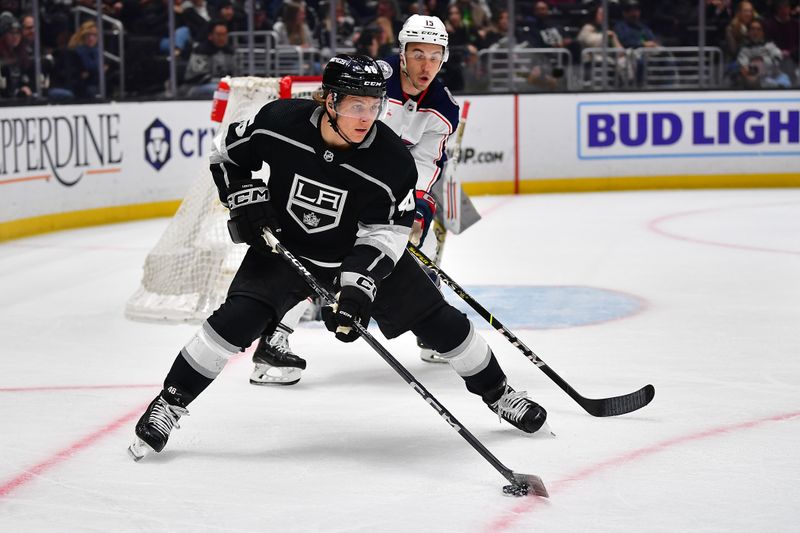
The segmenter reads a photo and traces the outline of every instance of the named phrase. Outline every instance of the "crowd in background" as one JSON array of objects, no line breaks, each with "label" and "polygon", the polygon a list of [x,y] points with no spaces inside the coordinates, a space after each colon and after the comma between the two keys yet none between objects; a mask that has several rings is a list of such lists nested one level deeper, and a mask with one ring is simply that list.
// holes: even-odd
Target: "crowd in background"
[{"label": "crowd in background", "polygon": [[[178,63],[181,96],[206,96],[222,75],[246,75],[237,59],[229,33],[247,31],[248,21],[244,0],[102,0],[103,13],[120,21],[124,29],[126,94],[130,96],[162,96],[167,89],[170,55]],[[339,0],[336,12],[335,48],[382,58],[398,52],[397,35],[405,19],[423,7],[424,13],[442,18],[450,35],[451,55],[439,76],[455,91],[480,89],[481,65],[479,59],[481,50],[507,47],[510,20],[506,0]],[[797,86],[799,29],[797,0],[706,0],[706,44],[724,50],[725,73],[730,87],[764,88]],[[73,8],[80,6],[95,10],[96,0],[40,0],[41,96],[53,101],[95,98],[99,93],[98,29],[94,18],[86,16],[76,24]],[[578,61],[582,49],[603,46],[603,13],[599,3],[577,0],[515,1],[513,32],[516,44],[523,48],[563,48]],[[698,45],[698,0],[620,0],[610,2],[607,46],[617,50]],[[4,99],[30,98],[34,93],[34,21],[29,0],[0,0],[0,96]],[[274,31],[279,45],[290,45],[308,49],[329,50],[334,44],[327,0],[254,0],[253,29]],[[526,81],[532,88],[556,89],[559,72],[533,64]],[[110,98],[120,83],[120,65],[106,58],[102,67]],[[636,79],[636,65],[620,52],[615,58],[621,74]],[[174,11],[176,26],[172,50],[170,46],[167,8]],[[105,49],[117,54],[118,40],[106,32]]]}]

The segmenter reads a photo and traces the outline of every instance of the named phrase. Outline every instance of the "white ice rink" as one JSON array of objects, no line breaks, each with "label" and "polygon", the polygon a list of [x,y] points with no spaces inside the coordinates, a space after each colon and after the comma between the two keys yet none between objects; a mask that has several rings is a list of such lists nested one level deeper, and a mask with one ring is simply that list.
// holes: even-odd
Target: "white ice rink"
[{"label": "white ice rink", "polygon": [[[400,379],[363,341],[345,346],[316,325],[303,328],[292,338],[294,350],[310,362],[297,387],[261,388],[247,384],[251,366],[247,354],[233,359],[217,381],[193,404],[164,451],[135,464],[126,453],[136,419],[158,391],[172,360],[196,327],[132,323],[123,317],[123,305],[139,284],[143,259],[168,222],[162,219],[47,234],[0,244],[0,532],[308,532],[312,531],[553,532],[800,532],[800,189],[599,193],[477,198],[484,220],[462,235],[447,239],[444,269],[469,291],[501,286],[550,297],[524,299],[510,308],[499,301],[483,301],[526,342],[542,359],[586,397],[614,396],[654,383],[656,400],[641,411],[615,418],[592,418],[488,325],[476,320],[513,384],[547,408],[555,436],[526,436],[496,418],[449,368],[421,363],[411,336],[386,343],[399,360],[510,469],[542,476],[551,499],[503,497],[504,479]],[[634,304],[603,314],[611,294]],[[568,294],[579,287],[590,305],[572,305]],[[548,327],[547,317],[557,315],[567,318]]]}]

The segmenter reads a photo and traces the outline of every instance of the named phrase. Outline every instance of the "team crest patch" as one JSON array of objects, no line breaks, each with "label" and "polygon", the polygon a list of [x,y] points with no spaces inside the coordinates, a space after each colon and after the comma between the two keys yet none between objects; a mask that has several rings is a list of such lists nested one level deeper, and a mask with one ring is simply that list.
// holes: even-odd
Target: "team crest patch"
[{"label": "team crest patch", "polygon": [[391,66],[386,61],[382,60],[377,60],[376,62],[382,73],[384,79],[388,79],[393,75],[393,70]]},{"label": "team crest patch", "polygon": [[335,228],[339,225],[348,193],[347,191],[295,174],[290,191],[287,206],[287,210],[292,218],[308,233],[316,233]]}]

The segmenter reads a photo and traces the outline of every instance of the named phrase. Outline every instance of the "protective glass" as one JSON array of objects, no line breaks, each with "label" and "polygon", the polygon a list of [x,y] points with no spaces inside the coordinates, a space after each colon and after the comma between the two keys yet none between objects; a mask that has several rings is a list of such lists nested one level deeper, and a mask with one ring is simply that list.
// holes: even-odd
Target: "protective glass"
[{"label": "protective glass", "polygon": [[381,98],[375,97],[348,96],[343,98],[334,104],[334,108],[338,114],[346,117],[355,118],[362,120],[378,120],[382,119],[386,111],[388,101],[386,97]]}]

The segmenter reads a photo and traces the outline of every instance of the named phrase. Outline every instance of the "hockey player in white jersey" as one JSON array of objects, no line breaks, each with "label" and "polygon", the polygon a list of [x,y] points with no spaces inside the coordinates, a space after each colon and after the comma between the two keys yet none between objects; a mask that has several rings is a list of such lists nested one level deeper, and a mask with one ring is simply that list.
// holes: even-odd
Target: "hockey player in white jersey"
[{"label": "hockey player in white jersey", "polygon": [[[402,140],[414,158],[418,174],[416,189],[416,215],[410,239],[413,244],[422,246],[422,250],[430,257],[434,257],[435,239],[426,239],[437,209],[432,192],[433,185],[440,179],[446,160],[445,148],[448,139],[457,129],[459,118],[459,107],[446,87],[436,77],[443,64],[448,58],[448,34],[442,20],[432,16],[412,15],[405,23],[399,34],[400,54],[379,63],[387,82],[388,109],[383,120]],[[311,303],[305,300],[288,312],[272,334],[261,339],[253,356],[255,367],[250,379],[251,384],[264,385],[270,384],[289,385],[297,383],[307,362],[292,352],[287,340]],[[418,339],[421,360],[428,362],[447,363],[437,353]]]}]

